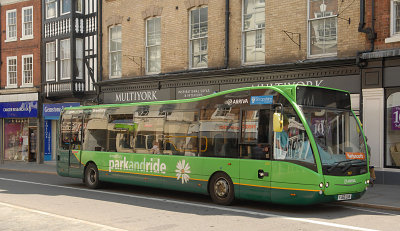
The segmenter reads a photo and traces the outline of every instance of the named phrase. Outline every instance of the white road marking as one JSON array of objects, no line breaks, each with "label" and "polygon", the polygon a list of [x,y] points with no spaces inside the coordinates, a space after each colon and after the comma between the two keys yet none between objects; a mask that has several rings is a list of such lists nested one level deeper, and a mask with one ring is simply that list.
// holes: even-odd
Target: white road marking
[{"label": "white road marking", "polygon": [[194,203],[175,200],[157,198],[140,196],[136,195],[132,195],[119,193],[88,189],[65,186],[56,185],[34,182],[12,179],[4,178],[0,178],[0,180],[22,183],[32,184],[37,185],[60,188],[76,190],[90,192],[99,193],[118,196],[128,197],[138,199],[156,201],[161,201],[161,202],[177,204],[198,207],[225,211],[245,214],[261,216],[268,217],[272,217],[301,222],[314,224],[333,227],[345,229],[357,230],[364,231],[373,231],[373,229],[370,229],[359,227],[354,226],[337,224],[329,222],[319,221],[309,219],[292,217],[260,212],[251,211],[213,205],[200,204]]},{"label": "white road marking", "polygon": [[80,223],[97,227],[104,229],[106,229],[118,231],[126,231],[126,230],[113,227],[96,223],[91,222],[74,218],[68,217],[63,216],[55,214],[42,211],[28,208],[23,207],[10,204],[6,203],[0,202],[0,205],[12,208],[26,211],[39,214],[56,218],[58,218],[74,222],[76,222]]},{"label": "white road marking", "polygon": [[400,216],[399,214],[397,214],[385,212],[376,211],[367,209],[353,207],[349,206],[341,205],[337,205],[337,206],[346,208],[354,210],[358,210],[361,211],[374,213],[386,215],[399,216]]}]

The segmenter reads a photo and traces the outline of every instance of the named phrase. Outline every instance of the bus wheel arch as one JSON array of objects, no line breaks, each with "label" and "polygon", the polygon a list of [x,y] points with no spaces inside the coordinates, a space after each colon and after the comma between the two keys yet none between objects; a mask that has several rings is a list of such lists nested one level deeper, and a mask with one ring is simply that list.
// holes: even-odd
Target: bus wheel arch
[{"label": "bus wheel arch", "polygon": [[88,188],[95,189],[100,188],[99,172],[97,166],[94,162],[91,161],[87,163],[84,169],[84,175],[83,180],[85,184]]},{"label": "bus wheel arch", "polygon": [[210,196],[214,203],[222,205],[231,205],[235,198],[234,187],[233,182],[230,176],[225,172],[221,171],[218,171],[211,175],[211,176],[208,182],[208,192]]}]

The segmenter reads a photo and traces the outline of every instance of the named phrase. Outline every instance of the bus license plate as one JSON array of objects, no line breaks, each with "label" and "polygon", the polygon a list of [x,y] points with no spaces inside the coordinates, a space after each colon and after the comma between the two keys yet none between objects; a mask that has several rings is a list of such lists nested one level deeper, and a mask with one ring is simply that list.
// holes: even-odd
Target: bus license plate
[{"label": "bus license plate", "polygon": [[351,200],[352,196],[352,194],[340,194],[342,195],[338,195],[338,200]]}]

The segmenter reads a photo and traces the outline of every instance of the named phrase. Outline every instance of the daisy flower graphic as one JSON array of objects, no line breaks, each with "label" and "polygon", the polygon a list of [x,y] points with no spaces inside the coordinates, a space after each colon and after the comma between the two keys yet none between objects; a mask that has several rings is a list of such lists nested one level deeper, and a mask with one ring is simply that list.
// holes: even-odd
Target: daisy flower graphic
[{"label": "daisy flower graphic", "polygon": [[189,181],[190,177],[188,174],[189,173],[191,173],[190,168],[190,167],[189,163],[185,163],[185,160],[180,160],[182,161],[178,161],[176,167],[177,169],[175,170],[177,178],[177,180],[181,179],[182,180],[182,184],[187,183]]}]

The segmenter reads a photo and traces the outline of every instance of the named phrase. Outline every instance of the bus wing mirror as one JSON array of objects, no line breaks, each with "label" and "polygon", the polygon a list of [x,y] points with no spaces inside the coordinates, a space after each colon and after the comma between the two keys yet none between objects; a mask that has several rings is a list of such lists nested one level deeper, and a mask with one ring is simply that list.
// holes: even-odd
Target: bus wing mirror
[{"label": "bus wing mirror", "polygon": [[282,132],[283,128],[283,121],[281,113],[275,112],[273,115],[273,131],[276,132]]}]

